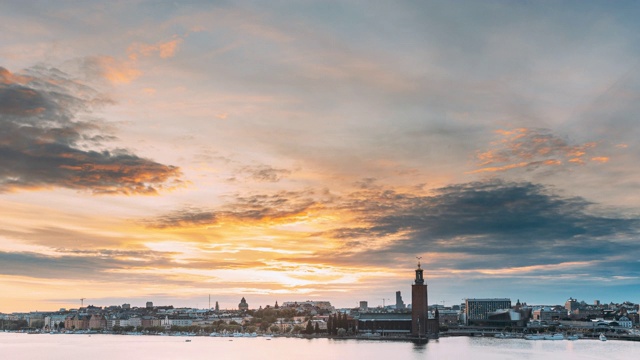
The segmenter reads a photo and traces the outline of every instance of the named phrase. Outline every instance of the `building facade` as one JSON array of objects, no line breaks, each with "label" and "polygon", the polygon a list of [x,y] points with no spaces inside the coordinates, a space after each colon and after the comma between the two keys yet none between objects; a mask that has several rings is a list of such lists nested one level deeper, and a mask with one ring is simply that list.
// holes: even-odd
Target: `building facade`
[{"label": "building facade", "polygon": [[485,299],[465,299],[465,313],[466,325],[471,325],[475,322],[483,321],[488,319],[488,315],[498,310],[511,308],[511,300],[507,298],[489,298]]}]

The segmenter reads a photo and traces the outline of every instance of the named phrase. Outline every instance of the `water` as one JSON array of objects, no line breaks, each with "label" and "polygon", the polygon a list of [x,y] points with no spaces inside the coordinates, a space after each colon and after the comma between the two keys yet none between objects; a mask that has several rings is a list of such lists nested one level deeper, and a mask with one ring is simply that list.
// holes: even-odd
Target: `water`
[{"label": "water", "polygon": [[133,359],[137,360],[190,359],[255,359],[266,360],[270,359],[323,360],[341,359],[392,360],[419,359],[472,359],[476,360],[517,359],[599,359],[615,360],[635,358],[640,352],[640,342],[583,340],[573,341],[530,341],[519,339],[472,338],[467,337],[443,338],[421,345],[405,342],[366,341],[347,340],[278,338],[268,339],[260,337],[255,338],[172,337],[168,336],[74,335],[38,335],[7,333],[0,333],[0,359],[16,360],[29,359],[79,359],[102,360]]}]

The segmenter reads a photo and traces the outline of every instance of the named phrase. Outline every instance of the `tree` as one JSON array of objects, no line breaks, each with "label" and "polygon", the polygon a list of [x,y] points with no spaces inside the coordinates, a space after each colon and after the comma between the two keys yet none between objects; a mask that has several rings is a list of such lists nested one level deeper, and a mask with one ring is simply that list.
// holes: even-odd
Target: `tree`
[{"label": "tree", "polygon": [[268,329],[273,333],[279,333],[280,331],[280,327],[278,325],[275,324],[273,325]]},{"label": "tree", "polygon": [[320,332],[319,326],[318,322],[315,323],[314,332],[315,334],[319,334]]},{"label": "tree", "polygon": [[312,334],[313,332],[313,327],[312,322],[310,319],[307,323],[306,329],[305,332],[307,334]]},{"label": "tree", "polygon": [[35,328],[43,328],[44,326],[44,320],[37,320],[32,322],[31,326]]},{"label": "tree", "polygon": [[299,325],[295,325],[292,330],[291,332],[295,334],[298,334],[304,330],[304,328],[303,327]]}]

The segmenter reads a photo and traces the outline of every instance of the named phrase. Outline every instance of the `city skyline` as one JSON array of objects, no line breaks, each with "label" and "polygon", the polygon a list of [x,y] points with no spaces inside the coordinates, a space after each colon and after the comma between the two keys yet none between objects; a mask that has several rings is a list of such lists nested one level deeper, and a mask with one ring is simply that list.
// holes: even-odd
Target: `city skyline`
[{"label": "city skyline", "polygon": [[550,304],[572,298],[618,302],[640,298],[640,176],[639,121],[640,76],[639,4],[631,1],[527,2],[486,1],[420,2],[173,2],[140,0],[115,2],[4,2],[0,4],[0,294],[0,312],[70,308],[86,297],[96,304],[146,302],[194,306],[215,295],[222,306],[246,297],[249,303],[269,304],[286,300],[330,300],[337,307],[353,307],[361,300],[382,303],[397,291],[409,295],[417,256],[421,256],[430,303],[460,304],[464,298],[519,298],[532,304]]}]

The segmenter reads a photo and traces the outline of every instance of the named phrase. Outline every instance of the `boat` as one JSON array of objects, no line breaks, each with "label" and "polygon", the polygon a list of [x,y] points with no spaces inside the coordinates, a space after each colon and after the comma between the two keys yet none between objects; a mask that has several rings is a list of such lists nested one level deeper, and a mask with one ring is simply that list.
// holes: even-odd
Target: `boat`
[{"label": "boat", "polygon": [[574,335],[569,335],[565,338],[568,340],[578,340],[579,338],[580,337],[576,334],[572,334]]},{"label": "boat", "polygon": [[561,333],[556,333],[552,335],[546,335],[544,336],[544,340],[564,340],[564,335]]},{"label": "boat", "polygon": [[528,334],[523,337],[527,340],[544,340],[545,338],[545,336],[541,334],[537,333],[539,334]]},{"label": "boat", "polygon": [[607,341],[607,340],[606,336],[602,333],[600,333],[599,338],[600,341]]},{"label": "boat", "polygon": [[193,340],[187,339],[186,338],[185,342],[190,342]]}]

